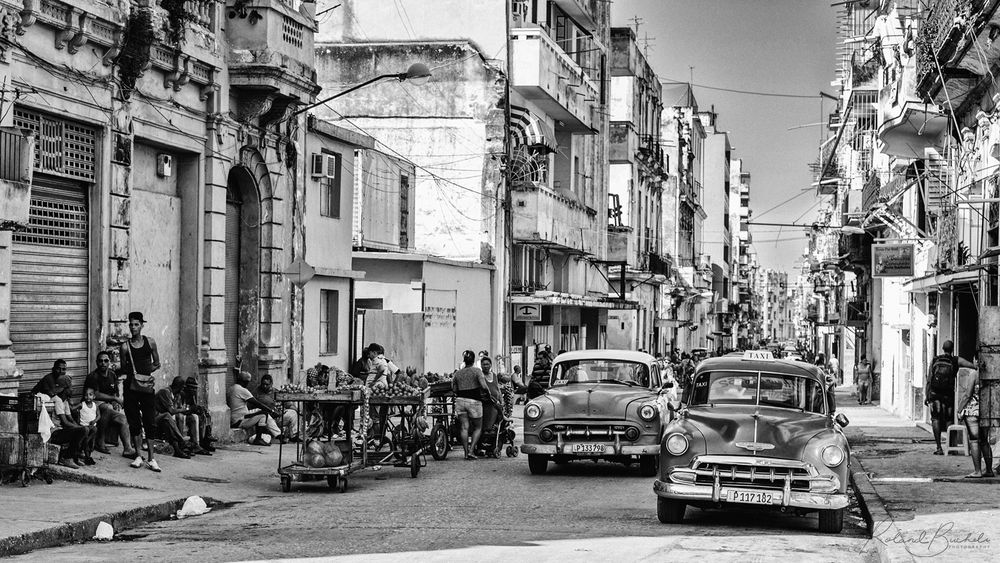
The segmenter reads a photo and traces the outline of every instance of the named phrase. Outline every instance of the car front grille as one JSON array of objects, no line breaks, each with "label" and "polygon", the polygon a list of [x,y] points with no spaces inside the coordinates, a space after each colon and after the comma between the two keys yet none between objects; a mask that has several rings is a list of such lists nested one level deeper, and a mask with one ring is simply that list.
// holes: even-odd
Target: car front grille
[{"label": "car front grille", "polygon": [[557,425],[552,429],[561,434],[564,440],[568,442],[609,441],[613,441],[616,435],[620,436],[624,440],[625,431],[630,425],[592,424],[573,424],[569,425]]},{"label": "car front grille", "polygon": [[696,474],[696,484],[712,485],[718,477],[720,486],[741,487],[739,486],[780,490],[785,486],[786,480],[790,480],[791,491],[808,491],[813,476],[808,467],[803,463],[791,460],[774,460],[758,458],[751,458],[744,461],[731,458],[719,460],[695,460],[693,468]]}]

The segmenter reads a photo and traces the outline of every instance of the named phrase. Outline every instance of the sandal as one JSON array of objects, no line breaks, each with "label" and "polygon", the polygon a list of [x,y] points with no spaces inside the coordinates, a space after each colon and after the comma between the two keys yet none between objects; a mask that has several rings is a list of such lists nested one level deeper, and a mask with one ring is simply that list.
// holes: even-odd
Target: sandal
[{"label": "sandal", "polygon": [[974,472],[974,473],[969,474],[964,476],[964,478],[969,479],[978,479],[983,477],[983,475]]}]

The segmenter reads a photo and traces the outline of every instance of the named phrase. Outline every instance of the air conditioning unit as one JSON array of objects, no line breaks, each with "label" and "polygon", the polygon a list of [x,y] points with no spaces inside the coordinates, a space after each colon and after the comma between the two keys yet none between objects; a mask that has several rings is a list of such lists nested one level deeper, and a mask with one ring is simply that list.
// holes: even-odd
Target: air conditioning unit
[{"label": "air conditioning unit", "polygon": [[314,178],[332,178],[336,176],[337,158],[333,155],[318,153],[312,155],[311,162],[311,176]]}]

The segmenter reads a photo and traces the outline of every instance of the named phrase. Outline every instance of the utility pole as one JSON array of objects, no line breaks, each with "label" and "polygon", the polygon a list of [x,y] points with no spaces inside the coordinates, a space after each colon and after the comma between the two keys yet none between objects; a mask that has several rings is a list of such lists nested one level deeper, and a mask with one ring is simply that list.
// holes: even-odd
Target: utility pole
[{"label": "utility pole", "polygon": [[639,27],[643,22],[644,24],[644,19],[637,16],[632,16],[634,17],[628,20],[629,21],[633,22],[635,28],[635,32],[638,37]]}]

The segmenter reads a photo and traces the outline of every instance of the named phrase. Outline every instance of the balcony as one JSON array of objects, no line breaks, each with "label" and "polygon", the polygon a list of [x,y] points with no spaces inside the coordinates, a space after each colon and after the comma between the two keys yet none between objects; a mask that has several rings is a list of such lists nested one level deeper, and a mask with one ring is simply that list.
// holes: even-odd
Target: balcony
[{"label": "balcony", "polygon": [[938,103],[949,103],[959,115],[974,87],[991,71],[982,61],[991,59],[995,54],[976,51],[972,44],[989,45],[990,28],[1000,23],[994,19],[998,5],[997,0],[937,0],[921,25],[917,36],[916,91],[919,98],[931,98]]},{"label": "balcony", "polygon": [[34,135],[15,128],[0,128],[0,231],[28,225],[29,218],[30,192],[32,178],[35,144]]},{"label": "balcony", "polygon": [[[226,30],[230,48],[229,59],[229,74],[232,88],[272,98],[271,111],[261,119],[266,122],[283,114],[289,103],[310,101],[320,90],[314,66],[314,21],[279,0],[259,0],[245,4],[234,4],[230,7]],[[240,16],[243,10],[250,14],[245,18]]]},{"label": "balcony", "polygon": [[531,183],[522,183],[515,186],[511,193],[513,210],[513,236],[515,241],[553,248],[568,253],[588,255],[594,254],[599,250],[600,238],[607,236],[602,224],[598,226],[595,212],[571,198],[557,193],[543,186]]},{"label": "balcony", "polygon": [[[887,155],[909,159],[922,159],[925,155],[925,149],[936,145],[937,141],[949,126],[948,116],[933,105],[929,105],[917,100],[908,100],[901,104],[890,114],[884,115],[884,121],[878,132],[878,138],[883,144],[881,151]],[[892,108],[891,104],[885,103],[883,107]]]},{"label": "balcony", "polygon": [[556,0],[553,2],[582,28],[588,31],[593,31],[597,29],[598,25],[595,17],[597,0]]},{"label": "balcony", "polygon": [[611,164],[619,164],[632,163],[639,151],[639,137],[631,123],[623,121],[618,122],[611,122],[609,130],[609,156]]},{"label": "balcony", "polygon": [[645,135],[641,137],[637,157],[638,161],[643,164],[648,173],[655,176],[662,176],[666,173],[664,165],[664,152],[660,143],[659,137],[654,135]]},{"label": "balcony", "polygon": [[511,30],[513,66],[511,84],[527,99],[531,100],[550,116],[557,121],[557,130],[573,133],[595,134],[595,106],[599,99],[599,90],[583,71],[543,30],[536,28],[519,28]]}]

